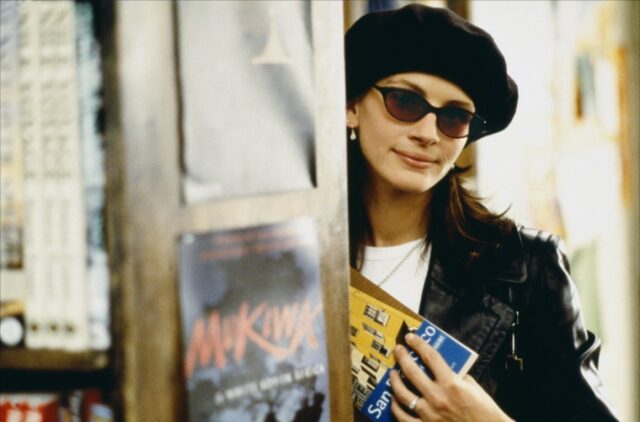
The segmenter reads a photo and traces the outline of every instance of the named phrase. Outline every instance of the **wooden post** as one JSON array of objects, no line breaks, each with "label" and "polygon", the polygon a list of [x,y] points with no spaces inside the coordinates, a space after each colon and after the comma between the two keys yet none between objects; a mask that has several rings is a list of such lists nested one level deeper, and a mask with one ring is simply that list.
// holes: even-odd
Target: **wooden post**
[{"label": "wooden post", "polygon": [[106,42],[105,77],[108,163],[109,169],[109,229],[114,289],[115,362],[122,391],[121,416],[126,421],[165,421],[184,420],[185,411],[179,325],[177,274],[177,238],[184,233],[269,223],[305,215],[314,217],[319,234],[329,361],[331,420],[348,420],[352,419],[348,324],[348,233],[347,226],[345,125],[342,4],[338,2],[312,2],[316,98],[315,121],[316,187],[308,190],[187,204],[181,201],[181,136],[175,29],[175,6],[173,2],[116,2],[111,42]]}]

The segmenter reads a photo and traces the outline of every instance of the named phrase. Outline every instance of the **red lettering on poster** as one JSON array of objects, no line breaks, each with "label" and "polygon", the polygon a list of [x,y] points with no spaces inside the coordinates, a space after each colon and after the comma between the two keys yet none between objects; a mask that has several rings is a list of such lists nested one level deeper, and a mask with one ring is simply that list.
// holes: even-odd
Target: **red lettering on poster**
[{"label": "red lettering on poster", "polygon": [[252,309],[247,301],[241,303],[236,313],[222,317],[217,309],[212,311],[206,316],[195,320],[191,333],[191,337],[185,357],[185,373],[187,378],[192,375],[197,366],[202,367],[214,366],[221,369],[227,366],[229,352],[236,364],[243,359],[250,344],[254,345],[277,359],[284,359],[299,349],[305,338],[309,347],[317,348],[319,343],[313,328],[315,319],[322,316],[322,303],[312,305],[308,299],[301,303],[296,302],[279,306],[269,306],[263,302]]}]

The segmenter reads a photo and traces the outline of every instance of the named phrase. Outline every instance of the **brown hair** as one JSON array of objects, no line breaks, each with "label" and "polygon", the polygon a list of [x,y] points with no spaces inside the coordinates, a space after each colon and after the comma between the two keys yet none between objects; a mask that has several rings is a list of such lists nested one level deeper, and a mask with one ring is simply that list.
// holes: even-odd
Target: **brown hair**
[{"label": "brown hair", "polygon": [[[470,269],[485,249],[496,247],[504,236],[513,230],[514,223],[504,215],[507,211],[499,214],[493,213],[482,203],[482,199],[474,192],[463,184],[462,176],[469,168],[462,168],[455,166],[434,188],[430,209],[428,229],[424,239],[432,244],[432,253],[447,267],[461,270]],[[349,230],[350,238],[350,260],[352,267],[361,268],[365,242],[366,238],[371,236],[371,229],[364,206],[363,189],[367,170],[359,142],[348,141]]]}]

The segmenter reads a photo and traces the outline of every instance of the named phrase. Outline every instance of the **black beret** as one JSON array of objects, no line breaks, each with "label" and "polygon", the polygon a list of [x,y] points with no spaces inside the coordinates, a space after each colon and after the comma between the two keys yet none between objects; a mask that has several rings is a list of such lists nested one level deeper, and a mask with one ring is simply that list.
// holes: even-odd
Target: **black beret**
[{"label": "black beret", "polygon": [[508,75],[504,58],[490,35],[486,32],[447,9],[429,7],[417,4],[411,4],[400,9],[370,13],[360,18],[345,34],[345,44],[347,102],[354,101],[380,79],[398,73],[418,71],[439,76],[456,84],[474,101],[476,112],[486,120],[487,124],[482,132],[469,137],[469,142],[502,130],[510,123],[515,113],[518,99],[517,85]]}]

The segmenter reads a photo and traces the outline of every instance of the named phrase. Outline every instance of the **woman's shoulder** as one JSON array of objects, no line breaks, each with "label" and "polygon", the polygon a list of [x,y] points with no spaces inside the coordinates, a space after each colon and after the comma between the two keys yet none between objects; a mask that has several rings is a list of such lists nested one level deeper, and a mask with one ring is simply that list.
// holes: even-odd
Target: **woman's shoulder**
[{"label": "woman's shoulder", "polygon": [[569,271],[569,261],[567,257],[567,251],[565,243],[560,236],[543,230],[521,226],[517,226],[517,231],[521,239],[523,251],[529,265],[535,264],[561,268],[564,271]]},{"label": "woman's shoulder", "polygon": [[514,223],[509,230],[503,232],[503,235],[496,245],[496,249],[504,251],[517,251],[526,257],[532,257],[551,254],[554,255],[558,253],[566,254],[566,247],[561,237],[553,233],[543,230]]},{"label": "woman's shoulder", "polygon": [[514,229],[522,239],[523,245],[535,252],[542,253],[554,252],[559,250],[564,252],[566,250],[565,245],[560,236],[547,231],[520,225],[516,225]]},{"label": "woman's shoulder", "polygon": [[[509,281],[511,286],[521,286],[515,289],[524,297],[522,303],[530,303],[532,299],[539,304],[544,303],[564,312],[565,317],[569,315],[575,316],[579,311],[579,305],[573,301],[566,299],[576,297],[576,286],[571,276],[569,263],[564,242],[559,236],[544,230],[516,225],[510,235],[500,246],[501,251],[495,255],[499,258],[492,263],[496,276],[492,280]],[[544,299],[539,298],[544,295]]]},{"label": "woman's shoulder", "polygon": [[569,265],[564,244],[560,237],[550,232],[514,224],[513,230],[505,236],[494,250],[482,259],[481,272],[484,287],[494,296],[521,309],[531,309],[530,305],[537,307],[545,304],[553,307],[565,317],[574,316],[579,312],[579,303],[566,299],[576,297],[576,287],[570,274]]}]

